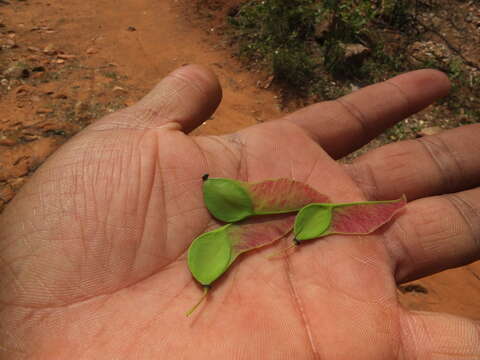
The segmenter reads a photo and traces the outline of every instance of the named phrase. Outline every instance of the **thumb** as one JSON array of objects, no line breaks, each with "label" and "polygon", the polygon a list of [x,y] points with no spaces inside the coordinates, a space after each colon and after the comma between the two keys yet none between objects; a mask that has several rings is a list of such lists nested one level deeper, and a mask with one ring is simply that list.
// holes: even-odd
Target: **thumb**
[{"label": "thumb", "polygon": [[188,65],[174,71],[161,80],[155,88],[135,105],[114,114],[107,116],[93,124],[89,129],[98,130],[109,130],[121,128],[144,129],[155,128],[173,122],[178,123],[183,131],[187,133],[193,130],[209,118],[219,105],[222,97],[222,90],[217,78],[211,70],[199,65]]}]

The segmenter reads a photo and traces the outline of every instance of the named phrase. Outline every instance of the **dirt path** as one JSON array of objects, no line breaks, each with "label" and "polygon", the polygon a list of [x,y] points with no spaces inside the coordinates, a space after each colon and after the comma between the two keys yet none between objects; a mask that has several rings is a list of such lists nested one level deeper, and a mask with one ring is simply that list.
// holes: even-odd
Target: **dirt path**
[{"label": "dirt path", "polygon": [[[257,88],[257,82],[265,80],[263,75],[249,73],[241,67],[215,33],[216,29],[198,25],[198,20],[191,21],[193,10],[188,8],[185,2],[170,0],[100,0],[96,1],[72,0],[66,2],[34,1],[13,1],[0,4],[0,39],[3,49],[0,55],[1,69],[10,69],[11,73],[1,79],[0,92],[0,154],[0,210],[14,195],[34,170],[67,138],[101,115],[133,103],[170,71],[185,63],[200,63],[211,67],[218,74],[224,90],[224,101],[212,120],[197,129],[196,134],[216,134],[230,132],[281,115],[274,91]],[[401,287],[400,296],[402,302],[414,309],[444,311],[480,319],[480,262],[466,267],[449,271],[417,281],[413,285]]]},{"label": "dirt path", "polygon": [[200,133],[225,133],[254,124],[259,120],[275,117],[279,112],[273,98],[274,94],[256,89],[256,79],[246,72],[239,72],[237,63],[232,60],[230,53],[218,46],[216,50],[212,43],[218,38],[209,39],[207,33],[188,21],[186,16],[185,5],[177,1],[154,1],[150,0],[128,1],[116,1],[113,7],[111,1],[100,0],[93,3],[75,0],[57,10],[63,14],[50,14],[52,22],[60,16],[71,19],[71,14],[78,14],[74,23],[66,24],[66,31],[58,34],[59,40],[64,36],[65,43],[76,48],[79,53],[92,47],[99,52],[87,58],[87,64],[93,67],[114,62],[117,66],[117,71],[132,80],[134,86],[146,91],[155,85],[158,80],[174,69],[186,63],[200,63],[211,67],[218,75],[221,80],[224,91],[224,100],[215,117],[224,121],[210,121],[202,127]]}]

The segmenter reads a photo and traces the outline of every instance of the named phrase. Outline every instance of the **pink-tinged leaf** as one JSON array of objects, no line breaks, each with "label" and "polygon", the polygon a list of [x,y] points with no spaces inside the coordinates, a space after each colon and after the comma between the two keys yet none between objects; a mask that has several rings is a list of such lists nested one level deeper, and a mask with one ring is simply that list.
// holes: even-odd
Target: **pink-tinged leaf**
[{"label": "pink-tinged leaf", "polygon": [[[238,256],[244,252],[268,245],[278,240],[289,233],[293,226],[295,215],[291,214],[276,214],[278,215],[265,216],[260,219],[251,219],[236,223],[231,223],[197,237],[189,248],[188,257],[189,268],[193,275],[204,287],[204,294],[200,299],[185,315],[190,316],[205,298],[211,283],[217,279],[226,272]],[[215,267],[213,270],[208,267],[215,263]]]},{"label": "pink-tinged leaf", "polygon": [[224,178],[210,178],[205,174],[202,187],[205,204],[210,213],[218,220],[230,223],[240,221],[248,217],[256,215],[279,214],[297,211],[306,205],[312,202],[329,202],[328,197],[320,194],[309,186],[300,182],[284,178],[272,180],[268,180],[256,183],[249,183],[232,179]]},{"label": "pink-tinged leaf", "polygon": [[[286,236],[293,228],[296,214],[287,214],[267,215],[260,217],[251,218],[231,225],[227,230],[232,246],[230,264],[242,253],[258,248],[269,245]],[[253,203],[256,211],[265,212],[291,209],[294,211],[310,203],[322,201],[325,202],[329,200],[327,196],[319,193],[311,187],[297,181],[286,179],[278,179],[276,180],[267,180],[262,182],[250,184],[245,183],[249,192],[253,199]],[[284,197],[284,201],[277,199]]]},{"label": "pink-tinged leaf", "polygon": [[292,230],[295,218],[294,214],[282,214],[267,216],[261,218],[249,219],[239,223],[231,225],[228,229],[229,238],[232,244],[231,257],[230,263],[234,261],[239,254],[271,244],[284,237]]},{"label": "pink-tinged leaf", "polygon": [[331,234],[369,234],[391,220],[395,214],[406,205],[406,199],[403,197],[400,199],[392,201],[370,202],[346,205],[335,206],[332,211],[332,217],[330,226],[324,235]]},{"label": "pink-tinged leaf", "polygon": [[271,180],[254,183],[243,183],[251,198],[255,214],[260,214],[280,212],[287,212],[296,211],[313,202],[318,203],[325,203],[329,202],[329,198],[325,195],[319,193],[314,189],[308,185],[301,182],[284,178]]}]

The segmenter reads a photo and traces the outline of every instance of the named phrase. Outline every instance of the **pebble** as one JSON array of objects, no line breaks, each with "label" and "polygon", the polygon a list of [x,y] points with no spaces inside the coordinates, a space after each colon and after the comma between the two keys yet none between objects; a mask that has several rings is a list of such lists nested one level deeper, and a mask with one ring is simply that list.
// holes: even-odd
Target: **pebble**
[{"label": "pebble", "polygon": [[344,55],[345,59],[347,59],[360,56],[367,56],[371,51],[372,50],[361,44],[358,44],[354,43],[356,44],[345,44],[344,47]]},{"label": "pebble", "polygon": [[440,127],[436,126],[433,127],[431,127],[423,128],[423,129],[419,131],[418,135],[421,136],[428,136],[435,135],[445,130]]},{"label": "pebble", "polygon": [[54,55],[56,54],[56,50],[54,49],[54,45],[52,44],[48,44],[43,50],[44,53],[48,55]]},{"label": "pebble", "polygon": [[128,91],[125,89],[119,86],[115,86],[112,91],[117,94],[126,94]]},{"label": "pebble", "polygon": [[87,49],[86,52],[86,53],[90,55],[98,53],[98,51],[95,47],[91,47]]},{"label": "pebble", "polygon": [[10,49],[18,47],[18,46],[15,40],[10,38],[5,40],[5,44],[1,47],[8,49]]},{"label": "pebble", "polygon": [[21,137],[22,140],[25,141],[29,142],[40,139],[38,135],[30,134],[23,134]]},{"label": "pebble", "polygon": [[27,70],[25,66],[18,62],[15,62],[6,69],[2,74],[7,78],[18,79],[25,78],[29,76],[29,71]]},{"label": "pebble", "polygon": [[77,57],[75,55],[67,54],[59,54],[58,53],[57,58],[65,60],[74,59]]}]

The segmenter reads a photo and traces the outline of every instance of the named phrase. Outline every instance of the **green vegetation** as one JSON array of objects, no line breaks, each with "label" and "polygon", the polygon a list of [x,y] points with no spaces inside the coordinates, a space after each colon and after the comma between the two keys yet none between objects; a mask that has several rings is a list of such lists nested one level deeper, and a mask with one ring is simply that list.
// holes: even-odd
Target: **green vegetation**
[{"label": "green vegetation", "polygon": [[[423,13],[434,12],[439,5],[436,1],[394,0],[261,0],[250,0],[229,12],[230,33],[239,45],[239,55],[247,60],[250,65],[264,68],[273,75],[275,81],[284,91],[294,95],[319,100],[330,99],[351,91],[352,86],[359,87],[386,79],[402,72],[421,68],[432,67],[446,72],[453,83],[452,94],[442,103],[453,114],[467,114],[465,122],[480,121],[480,71],[472,72],[461,55],[445,46],[445,51],[451,55],[443,56],[441,49],[418,48],[419,57],[412,57],[416,44],[425,44],[424,33],[440,33],[439,29],[427,29],[420,19]],[[391,140],[402,138],[391,134]]]},{"label": "green vegetation", "polygon": [[[266,0],[245,2],[229,19],[234,29],[234,34],[239,42],[241,55],[269,67],[277,80],[281,81],[286,85],[304,89],[311,87],[320,73],[326,71],[335,76],[364,79],[369,77],[374,67],[371,63],[362,61],[366,52],[371,53],[372,61],[397,70],[399,61],[391,59],[383,50],[383,44],[375,38],[378,28],[405,29],[412,19],[409,13],[410,1],[383,1],[380,9],[373,1],[357,0],[328,0],[324,1],[312,0]],[[357,54],[346,57],[346,52],[351,51],[353,44],[357,44]]]},{"label": "green vegetation", "polygon": [[302,86],[310,79],[317,64],[314,54],[315,49],[310,44],[314,34],[314,26],[319,15],[312,0],[295,0],[291,1],[269,0],[270,1],[249,2],[242,6],[234,17],[230,17],[230,22],[237,30],[238,37],[240,41],[240,49],[242,54],[254,60],[271,66],[276,78],[294,86]]}]

